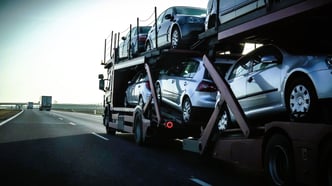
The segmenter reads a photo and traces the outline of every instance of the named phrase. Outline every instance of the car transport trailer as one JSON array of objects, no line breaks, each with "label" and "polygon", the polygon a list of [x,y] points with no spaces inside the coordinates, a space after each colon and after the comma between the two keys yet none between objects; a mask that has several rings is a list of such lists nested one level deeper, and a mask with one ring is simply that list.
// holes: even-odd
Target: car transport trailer
[{"label": "car transport trailer", "polygon": [[[107,77],[100,76],[100,89],[105,90],[104,101],[104,123],[107,133],[114,135],[116,131],[134,133],[136,143],[142,145],[154,137],[183,138],[183,149],[234,163],[240,166],[264,170],[271,185],[297,185],[298,183],[306,185],[332,185],[332,127],[331,122],[307,122],[271,121],[258,126],[253,123],[249,122],[228,84],[215,68],[213,64],[214,59],[221,53],[230,53],[236,55],[243,50],[243,43],[247,42],[264,44],[271,43],[279,45],[287,45],[295,49],[305,47],[319,48],[324,52],[332,52],[330,45],[331,41],[331,28],[328,28],[332,15],[331,8],[332,0],[290,0],[286,1],[272,0],[265,0],[263,5],[253,11],[223,23],[217,23],[214,27],[199,35],[200,40],[191,47],[192,51],[175,49],[158,49],[146,52],[135,58],[123,61],[119,61],[116,56],[116,50],[109,60],[104,60],[104,67],[107,71]],[[206,123],[202,123],[203,130],[198,137],[193,133],[184,134],[173,133],[175,126],[181,126],[181,120],[160,106],[155,87],[156,73],[161,65],[172,65],[178,59],[190,56],[204,56],[204,63],[219,91],[222,99],[217,104],[209,119]],[[128,82],[138,69],[145,69],[149,77],[149,82],[151,89],[151,96],[149,102],[142,107],[138,105],[133,108],[124,107],[123,99],[125,88]],[[220,131],[216,130],[225,102],[234,115],[239,128],[233,128]],[[217,0],[221,4],[223,0]],[[187,136],[194,136],[188,139]]]},{"label": "car transport trailer", "polygon": [[[219,52],[235,52],[242,51],[241,44],[247,42],[265,44],[272,43],[299,50],[303,47],[315,51],[332,54],[331,38],[332,28],[326,28],[332,18],[332,0],[298,0],[280,1],[268,0],[264,6],[239,17],[224,23],[216,22],[215,26],[200,35],[200,40],[191,48],[204,51],[204,60],[206,67],[217,86],[223,100],[218,103],[200,138],[196,139],[184,139],[183,144],[184,150],[210,155],[214,158],[234,163],[240,166],[264,170],[271,185],[332,185],[332,123],[330,119],[324,122],[306,122],[272,121],[259,126],[249,122],[227,82],[219,73],[211,62]],[[239,128],[232,128],[221,131],[216,130],[225,102],[234,115]],[[328,102],[325,106],[332,106]],[[326,115],[330,115],[331,108]],[[218,3],[223,3],[223,0],[219,0]],[[223,16],[222,12],[218,15]]]}]

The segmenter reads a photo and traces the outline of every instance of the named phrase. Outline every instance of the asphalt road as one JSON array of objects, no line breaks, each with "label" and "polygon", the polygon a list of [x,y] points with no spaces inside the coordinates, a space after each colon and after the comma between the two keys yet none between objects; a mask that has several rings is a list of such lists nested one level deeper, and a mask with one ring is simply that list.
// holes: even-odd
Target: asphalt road
[{"label": "asphalt road", "polygon": [[9,185],[41,185],[45,186],[52,185],[62,186],[69,185],[105,185],[120,186],[133,185],[156,186],[171,185],[196,186],[201,185],[206,186],[210,185],[225,186],[253,186],[266,185],[262,173],[242,169],[217,160],[203,158],[194,153],[183,151],[180,141],[174,141],[163,144],[157,144],[146,147],[136,145],[132,135],[128,134],[118,133],[114,136],[106,135],[101,116],[85,114],[54,111],[25,110],[22,114],[7,123],[0,126],[0,185],[4,186]]}]

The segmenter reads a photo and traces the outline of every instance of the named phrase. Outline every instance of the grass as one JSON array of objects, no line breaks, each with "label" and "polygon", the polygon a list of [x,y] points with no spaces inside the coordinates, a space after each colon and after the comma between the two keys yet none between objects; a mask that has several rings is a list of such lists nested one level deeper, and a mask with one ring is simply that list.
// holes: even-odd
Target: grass
[{"label": "grass", "polygon": [[12,110],[4,109],[0,109],[0,121],[1,121],[5,120],[15,115],[21,111],[22,110]]}]

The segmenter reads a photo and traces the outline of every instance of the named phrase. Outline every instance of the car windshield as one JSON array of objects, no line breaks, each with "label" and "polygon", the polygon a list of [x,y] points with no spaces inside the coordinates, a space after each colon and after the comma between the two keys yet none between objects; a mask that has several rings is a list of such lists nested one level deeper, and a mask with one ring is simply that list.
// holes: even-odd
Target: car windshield
[{"label": "car windshield", "polygon": [[206,10],[204,9],[197,8],[185,7],[176,7],[175,10],[176,10],[176,14],[192,15],[195,16],[201,16],[206,14]]},{"label": "car windshield", "polygon": [[143,27],[139,27],[139,33],[148,33],[151,27],[149,26],[145,26]]}]

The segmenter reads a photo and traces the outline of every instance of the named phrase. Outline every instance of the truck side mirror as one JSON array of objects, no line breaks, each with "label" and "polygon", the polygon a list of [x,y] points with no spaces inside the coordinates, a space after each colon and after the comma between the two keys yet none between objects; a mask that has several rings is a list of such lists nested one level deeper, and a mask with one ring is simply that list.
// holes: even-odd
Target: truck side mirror
[{"label": "truck side mirror", "polygon": [[105,80],[104,79],[100,79],[99,82],[99,90],[101,90],[105,91],[104,87],[105,85]]}]

